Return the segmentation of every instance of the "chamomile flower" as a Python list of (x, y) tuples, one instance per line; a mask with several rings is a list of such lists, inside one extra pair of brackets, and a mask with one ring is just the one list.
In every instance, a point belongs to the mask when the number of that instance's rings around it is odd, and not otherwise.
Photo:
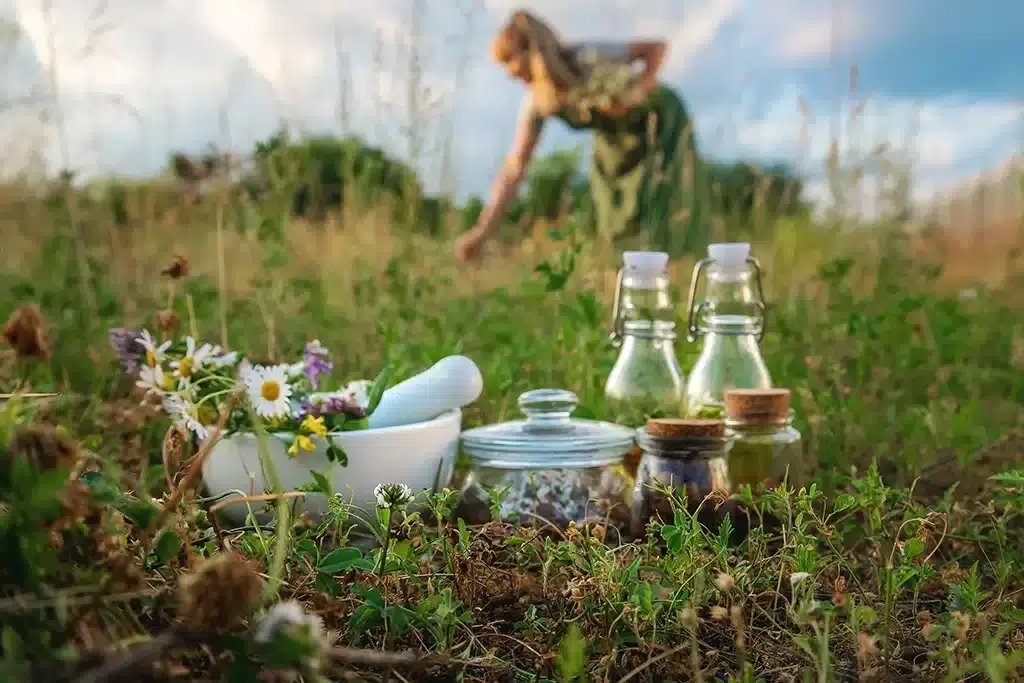
[(173, 378), (165, 374), (161, 366), (158, 364), (154, 366), (145, 365), (140, 368), (139, 378), (136, 383), (137, 386), (146, 390), (147, 394), (154, 393), (161, 395), (174, 389), (174, 383)]
[(195, 372), (202, 370), (204, 366), (211, 362), (215, 353), (219, 352), (219, 348), (206, 344), (197, 348), (197, 341), (190, 336), (186, 338), (186, 352), (180, 360), (171, 361), (170, 365), (179, 381), (180, 386), (188, 387)]
[(249, 399), (254, 409), (259, 416), (265, 418), (283, 418), (289, 414), (291, 407), (291, 400), (292, 388), (289, 382), (288, 373), (288, 366), (284, 365), (268, 366), (256, 366), (244, 375), (243, 379)]
[(183, 428), (196, 435), (200, 441), (205, 441), (209, 434), (209, 430), (200, 419), (201, 413), (200, 407), (177, 394), (166, 396), (163, 403), (164, 410), (178, 427)]
[(140, 336), (136, 341), (141, 344), (145, 351), (145, 364), (150, 367), (155, 367), (160, 365), (165, 359), (167, 350), (171, 345), (172, 341), (168, 340), (158, 345), (148, 330), (143, 330)]
[(233, 365), (238, 361), (239, 357), (238, 352), (230, 352), (222, 353), (219, 346), (214, 348), (213, 356), (211, 359), (211, 365), (218, 368)]

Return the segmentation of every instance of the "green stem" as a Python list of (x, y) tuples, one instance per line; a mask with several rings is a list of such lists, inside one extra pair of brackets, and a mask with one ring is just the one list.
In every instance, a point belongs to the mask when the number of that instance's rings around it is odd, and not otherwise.
[(385, 573), (387, 556), (390, 540), (392, 521), (392, 509), (390, 507), (386, 508), (387, 513), (387, 519), (384, 530), (382, 547), (380, 557), (379, 575), (382, 579)]
[(269, 580), (264, 588), (263, 600), (277, 599), (288, 550), (291, 528), (290, 507), (287, 499), (283, 497), (283, 487), (277, 470), (267, 446), (267, 433), (262, 422), (249, 405), (247, 409), (256, 434), (258, 452), (262, 466), (270, 483), (272, 493), (278, 496), (276, 508), (275, 547), (269, 573)]

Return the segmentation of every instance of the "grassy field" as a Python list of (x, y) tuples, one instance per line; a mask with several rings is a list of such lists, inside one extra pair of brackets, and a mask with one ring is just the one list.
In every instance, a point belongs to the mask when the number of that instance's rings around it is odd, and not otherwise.
[[(546, 236), (542, 228), (521, 245), (492, 245), (480, 266), (456, 266), (449, 238), (394, 233), (384, 210), (352, 211), (318, 222), (282, 219), (274, 236), (239, 226), (227, 200), (216, 198), (162, 215), (142, 210), (127, 226), (33, 200), (5, 201), (0, 310), (20, 331), (21, 348), (3, 348), (0, 391), (62, 391), (60, 398), (9, 400), (0, 414), (1, 679), (5, 681), (114, 680), (348, 681), (768, 681), (1023, 680), (1024, 668), (1024, 269), (1017, 252), (1024, 224), (993, 225), (982, 245), (960, 242), (953, 233), (908, 236), (897, 223), (852, 228), (788, 218), (753, 248), (765, 267), (770, 326), (762, 347), (776, 385), (792, 388), (799, 427), (820, 473), (810, 489), (766, 491), (754, 505), (781, 522), (737, 545), (700, 527), (684, 512), (650, 527), (648, 537), (627, 543), (601, 527), (541, 532), (496, 524), (468, 528), (423, 516), (386, 513), (389, 554), (349, 542), (350, 511), (336, 506), (324, 525), (301, 519), (274, 527), (227, 529), (213, 522), (192, 477), (196, 453), (179, 463), (162, 455), (167, 420), (145, 412), (107, 343), (107, 329), (124, 326), (194, 336), (267, 360), (296, 357), (313, 337), (332, 350), (338, 377), (371, 377), (388, 361), (396, 382), (455, 352), (471, 356), (484, 372), (485, 394), (466, 412), (465, 426), (513, 418), (517, 394), (530, 388), (561, 387), (577, 392), (587, 413), (608, 418), (600, 393), (616, 352), (606, 343), (617, 254), (609, 246)], [(684, 302), (692, 260), (671, 264), (678, 296)], [(686, 371), (700, 348), (680, 340), (677, 350)], [(162, 273), (178, 256), (189, 262), (176, 279)], [(45, 330), (24, 312), (23, 305), (39, 306)], [(436, 512), (452, 506), (441, 494), (429, 502)]]

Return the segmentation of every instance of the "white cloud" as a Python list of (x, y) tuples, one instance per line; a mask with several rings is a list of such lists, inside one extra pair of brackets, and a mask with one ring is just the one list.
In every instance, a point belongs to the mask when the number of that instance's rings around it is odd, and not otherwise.
[[(315, 2), (272, 0), (105, 0), (103, 13), (96, 13), (98, 0), (53, 0), (53, 29), (46, 27), (39, 0), (8, 0), (8, 14), (19, 22), (26, 37), (15, 58), (5, 61), (6, 83), (43, 83), (50, 39), (54, 42), (72, 163), (95, 171), (154, 172), (176, 148), (194, 151), (211, 142), (244, 150), (274, 131), (281, 119), (307, 130), (341, 132), (337, 109), (346, 83), (350, 130), (398, 153), (407, 149), (409, 48), (417, 39), (410, 8), (418, 1), (424, 5), (421, 89), (436, 101), (425, 115), (433, 156), (424, 162), (424, 171), (436, 169), (436, 138), (454, 129), (461, 195), (485, 190), (509, 143), (522, 90), (488, 60), (487, 42), (512, 10), (521, 6), (537, 11), (569, 40), (593, 39), (668, 38), (672, 44), (665, 78), (682, 89), (696, 115), (702, 149), (716, 156), (756, 155), (795, 162), (805, 153), (809, 171), (819, 170), (827, 150), (831, 123), (829, 94), (799, 82), (784, 86), (762, 80), (766, 68), (800, 68), (829, 59), (833, 19), (813, 0), (647, 0), (640, 11), (628, 0), (489, 0), (484, 8), (467, 0), (434, 4), (419, 0), (322, 0)], [(1011, 134), (1020, 114), (1005, 102), (947, 98), (920, 103), (913, 139), (921, 188), (936, 187), (987, 162), (997, 141)], [(883, 139), (899, 145), (914, 121), (915, 102), (892, 97), (869, 103), (857, 135), (861, 146), (872, 146)], [(874, 41), (886, 20), (880, 5), (845, 3), (840, 26), (844, 46)], [(0, 117), (0, 143), (28, 140), (26, 112)], [(551, 125), (540, 150), (587, 139)], [(456, 93), (456, 66), (466, 49), (474, 56)], [(798, 101), (802, 95), (816, 111), (807, 123)], [(691, 100), (689, 87), (697, 81), (713, 85)], [(437, 188), (436, 173), (426, 172), (427, 188)], [(46, 151), (54, 159), (57, 150), (51, 138)], [(347, 69), (339, 75), (338, 48)]]

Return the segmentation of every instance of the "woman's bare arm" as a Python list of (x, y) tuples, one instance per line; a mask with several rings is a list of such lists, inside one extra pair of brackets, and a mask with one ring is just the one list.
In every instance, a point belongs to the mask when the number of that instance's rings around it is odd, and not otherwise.
[(525, 177), (526, 171), (542, 130), (544, 119), (533, 111), (527, 102), (519, 118), (512, 146), (492, 185), (490, 196), (477, 222), (477, 228), (482, 238), (490, 235), (498, 226), (509, 202), (514, 196), (519, 185)]

